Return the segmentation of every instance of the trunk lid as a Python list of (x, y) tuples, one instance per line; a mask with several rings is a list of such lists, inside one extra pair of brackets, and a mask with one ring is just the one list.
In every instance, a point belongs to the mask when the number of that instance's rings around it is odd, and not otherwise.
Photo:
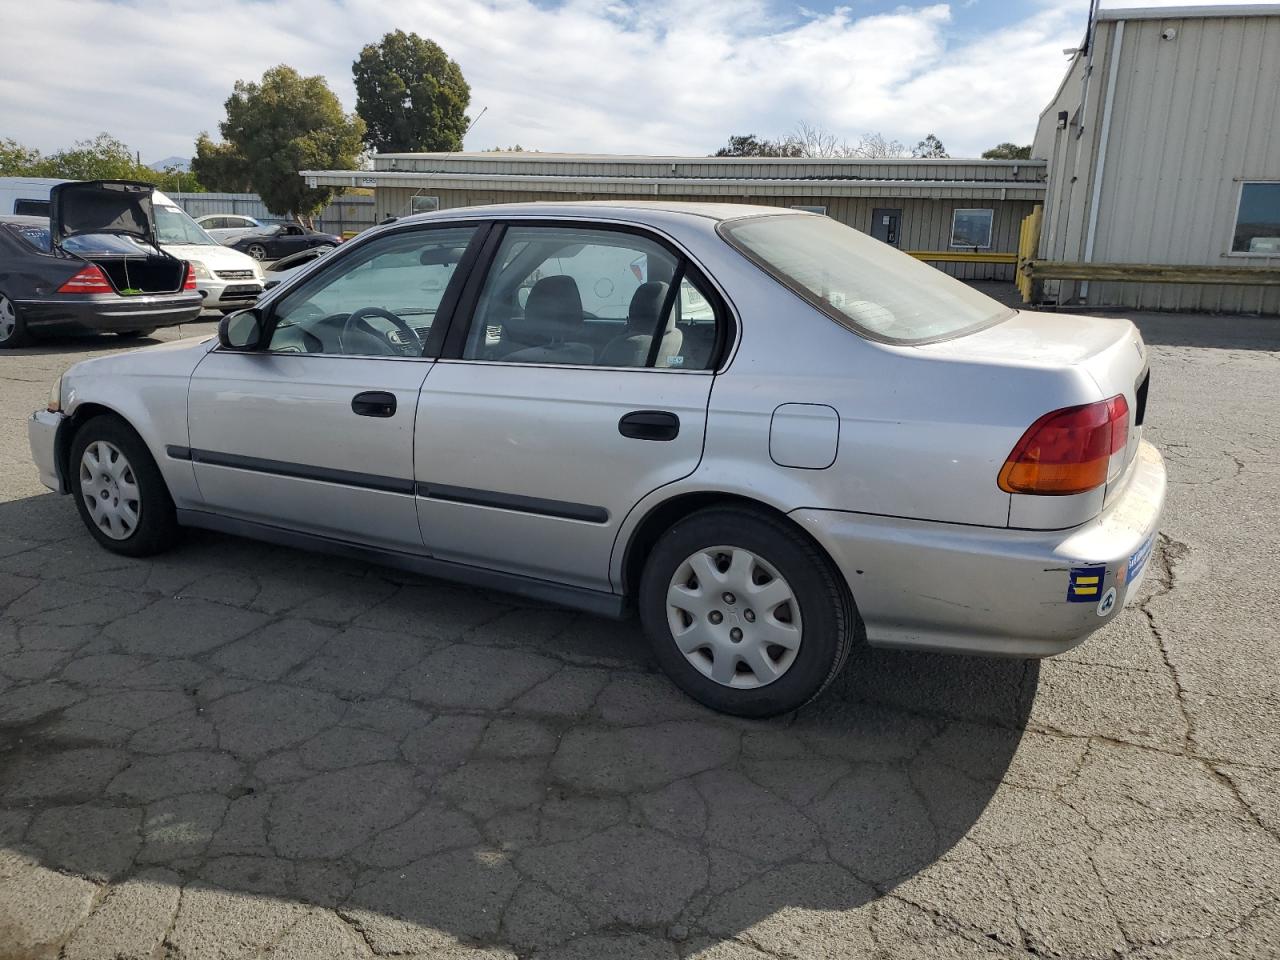
[(64, 241), (71, 237), (86, 234), (121, 234), (135, 237), (158, 248), (152, 204), (154, 186), (142, 182), (118, 180), (70, 181), (54, 185), (50, 191), (50, 230), (53, 247), (61, 249)]
[[(1122, 491), (1130, 478), (1142, 433), (1149, 379), (1147, 351), (1139, 331), (1128, 319), (1020, 311), (1005, 321), (966, 336), (914, 348), (939, 359), (998, 366), (1051, 371), (1074, 369), (1085, 373), (1079, 405), (1123, 395), (1129, 410), (1127, 446), (1113, 467), (1105, 489), (1064, 497), (1012, 495), (1010, 525), (1032, 527), (1070, 526), (1094, 516)], [(1049, 412), (1060, 404), (1046, 402), (1037, 415)]]

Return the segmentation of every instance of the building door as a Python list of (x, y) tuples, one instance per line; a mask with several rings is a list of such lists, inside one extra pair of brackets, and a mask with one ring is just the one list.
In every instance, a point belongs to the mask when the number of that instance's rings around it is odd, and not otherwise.
[(877, 208), (873, 210), (871, 236), (894, 247), (900, 247), (900, 231), (901, 209)]

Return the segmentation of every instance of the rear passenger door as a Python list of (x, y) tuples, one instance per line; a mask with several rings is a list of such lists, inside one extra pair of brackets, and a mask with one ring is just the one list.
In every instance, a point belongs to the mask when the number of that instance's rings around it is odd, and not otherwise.
[(619, 526), (633, 506), (652, 490), (692, 473), (701, 458), (716, 341), (699, 336), (684, 344), (682, 304), (699, 304), (723, 342), (727, 315), (707, 284), (677, 251), (647, 233), (595, 225), (514, 223), (491, 234), (481, 264), (470, 280), (441, 358), (421, 391), (415, 435), (415, 468), (420, 522), (427, 551), (438, 558), (599, 590), (610, 590), (609, 558)]

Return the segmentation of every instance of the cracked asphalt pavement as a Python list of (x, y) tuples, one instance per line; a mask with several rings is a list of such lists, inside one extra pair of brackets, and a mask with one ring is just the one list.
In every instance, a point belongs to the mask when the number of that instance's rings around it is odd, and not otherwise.
[(353, 563), (197, 532), (166, 557), (134, 562), (101, 551), (82, 529), (71, 502), (43, 491), (27, 454), (24, 420), (67, 364), (120, 346), (100, 338), (0, 355), (0, 959), (438, 958), (442, 960), (876, 958), (1280, 957), (1280, 602), (1280, 327), (1274, 319), (1139, 315), (1154, 369), (1147, 431), (1168, 457), (1171, 483), (1167, 518), (1143, 599), (1073, 653), (1041, 663), (856, 650), (839, 682), (815, 705), (782, 720), (750, 723), (713, 714), (682, 698), (656, 670), (637, 628)]

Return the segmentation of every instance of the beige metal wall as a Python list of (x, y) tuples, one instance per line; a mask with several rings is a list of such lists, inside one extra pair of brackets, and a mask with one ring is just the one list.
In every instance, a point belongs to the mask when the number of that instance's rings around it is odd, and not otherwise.
[[(991, 252), (1016, 252), (1019, 225), (1035, 204), (1029, 200), (964, 200), (908, 198), (826, 197), (734, 197), (691, 195), (680, 197), (662, 197), (666, 200), (697, 202), (714, 200), (786, 207), (800, 205), (826, 207), (829, 216), (864, 232), (870, 232), (873, 210), (877, 208), (901, 209), (901, 249), (908, 251), (949, 251), (952, 212), (958, 208), (989, 208), (994, 210)], [(380, 187), (375, 190), (379, 218), (388, 215), (402, 216), (411, 212), (414, 195), (439, 197), (441, 209), (496, 203), (546, 201), (546, 193), (492, 192)], [(962, 279), (1013, 280), (1013, 264), (961, 263), (935, 263), (939, 268)], [(630, 197), (574, 195), (565, 199), (586, 200), (653, 199), (642, 192)]]
[[(1280, 16), (1236, 16), (1124, 20), (1105, 159), (1097, 160), (1118, 22), (1099, 22), (1094, 41), (1094, 67), (1083, 108), (1084, 136), (1078, 139), (1075, 125), (1055, 131), (1057, 103), (1045, 112), (1036, 141), (1037, 149), (1051, 154), (1041, 257), (1084, 261), (1091, 201), (1100, 164), (1102, 176), (1092, 260), (1098, 262), (1162, 263), (1278, 268), (1280, 258), (1230, 255), (1241, 180), (1280, 180)], [(1280, 289), (1215, 285), (1096, 283), (1088, 284), (1085, 302), (1143, 308), (1280, 313)], [(1069, 76), (1062, 96), (1079, 104), (1080, 80)], [(1170, 29), (1177, 33), (1172, 40), (1161, 36)], [(1064, 282), (1064, 295), (1075, 292)]]

